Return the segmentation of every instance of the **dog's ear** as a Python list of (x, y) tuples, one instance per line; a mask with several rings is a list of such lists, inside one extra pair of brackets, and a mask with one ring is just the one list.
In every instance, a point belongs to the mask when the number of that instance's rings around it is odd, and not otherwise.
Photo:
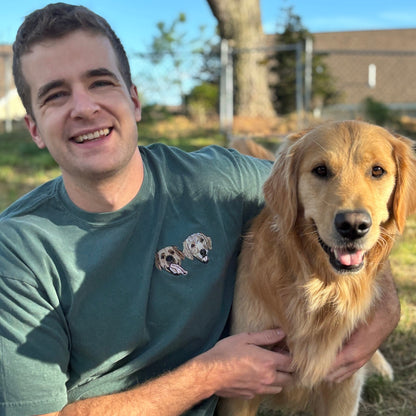
[(212, 242), (211, 238), (203, 234), (201, 234), (205, 237), (203, 237), (205, 240), (207, 249), (211, 250), (212, 248)]
[(399, 232), (403, 231), (407, 217), (416, 211), (416, 165), (415, 142), (402, 136), (394, 134), (393, 144), (394, 154), (396, 162), (397, 170), (396, 184), (393, 197), (393, 216)]
[(294, 226), (296, 222), (298, 209), (297, 192), (297, 178), (298, 174), (297, 170), (298, 160), (298, 140), (304, 136), (307, 131), (302, 132), (288, 136), (285, 141), (280, 147), (270, 176), (266, 181), (264, 185), (264, 192), (266, 203), (274, 213), (278, 215), (279, 230), (283, 233), (287, 234)]
[(185, 256), (183, 252), (176, 246), (172, 246), (172, 248), (174, 251), (176, 255), (178, 255), (181, 260), (185, 259)]
[(188, 243), (188, 239), (186, 239), (183, 243), (183, 250), (182, 254), (187, 258), (192, 260), (193, 259), (193, 255), (189, 247)]
[(155, 254), (155, 266), (156, 266), (158, 270), (162, 270), (162, 265), (161, 267), (160, 259), (157, 251)]

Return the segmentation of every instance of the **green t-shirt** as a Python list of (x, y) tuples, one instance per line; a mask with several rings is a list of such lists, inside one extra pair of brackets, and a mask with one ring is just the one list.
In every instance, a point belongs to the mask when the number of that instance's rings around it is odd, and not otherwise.
[[(240, 155), (236, 152), (213, 146), (191, 154), (158, 144), (140, 148), (144, 165), (144, 182), (137, 196), (124, 209), (109, 213), (87, 213), (74, 205), (66, 193), (61, 177), (42, 185), (19, 200), (0, 215), (0, 416), (21, 416), (47, 413), (60, 410), (65, 404), (81, 399), (122, 391), (174, 368), (211, 347), (225, 334), (231, 305), (237, 256), (242, 233), (248, 222), (259, 210), (263, 203), (261, 188), (272, 163)], [(213, 397), (186, 413), (193, 416), (212, 415), (215, 402)]]

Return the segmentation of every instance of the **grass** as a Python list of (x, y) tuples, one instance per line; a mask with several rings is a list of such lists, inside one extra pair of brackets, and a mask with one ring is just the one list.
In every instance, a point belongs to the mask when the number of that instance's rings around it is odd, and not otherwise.
[(30, 190), (50, 179), (59, 175), (59, 169), (46, 150), (39, 150), (30, 138), (29, 134), (25, 130), (0, 135), (0, 212), (13, 201)]
[[(416, 416), (416, 278), (415, 274), (416, 266), (416, 215), (409, 219), (406, 230), (397, 243), (391, 255), (391, 262), (397, 285), (402, 308), (402, 318), (397, 328), (384, 344), (381, 349), (395, 370), (395, 381), (391, 384), (374, 375), (366, 382), (359, 414), (363, 416)], [(0, 211), (20, 196), (36, 186), (60, 174), (59, 169), (46, 151), (40, 151), (31, 140), (27, 132), (23, 130), (0, 135)], [(221, 145), (225, 144), (224, 138), (213, 128), (209, 130), (196, 129), (184, 122), (182, 126), (176, 122), (166, 124), (165, 130), (160, 130), (160, 123), (157, 128), (149, 124), (139, 125), (139, 140), (142, 145), (160, 141), (180, 147), (188, 151), (213, 143)]]
[[(0, 212), (20, 196), (37, 186), (59, 175), (59, 168), (46, 150), (39, 150), (31, 139), (29, 133), (23, 129), (10, 133), (0, 134)], [(202, 130), (189, 124), (183, 125), (175, 119), (175, 123), (170, 123), (168, 128), (164, 130), (153, 128), (152, 123), (140, 125), (139, 134), (139, 143), (145, 145), (157, 142), (162, 142), (179, 147), (187, 151), (192, 151), (213, 143), (220, 145), (225, 145), (225, 138), (218, 133), (218, 129)], [(177, 123), (184, 133), (179, 138)], [(168, 133), (168, 137), (162, 133)]]

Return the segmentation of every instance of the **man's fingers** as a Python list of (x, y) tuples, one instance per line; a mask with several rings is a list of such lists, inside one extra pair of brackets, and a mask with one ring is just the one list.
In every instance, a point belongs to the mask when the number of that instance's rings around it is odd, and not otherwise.
[(326, 378), (327, 381), (332, 382), (339, 383), (345, 380), (350, 377), (355, 373), (356, 369), (350, 369), (347, 367), (343, 367), (329, 374)]
[(225, 375), (230, 378), (230, 382), (217, 390), (216, 394), (227, 397), (249, 397), (253, 395), (276, 394), (280, 393), (284, 386), (290, 384), (293, 380), (291, 373), (292, 363), (291, 356), (288, 354), (274, 351), (273, 348), (263, 348), (279, 344), (287, 335), (279, 328), (257, 332), (236, 334), (224, 339), (215, 345), (212, 351), (216, 352), (214, 355), (220, 356), (227, 363)]
[(284, 339), (286, 335), (279, 327), (275, 329), (271, 329), (258, 332), (253, 332), (241, 334), (240, 335), (245, 337), (247, 343), (256, 345), (261, 346), (267, 346), (275, 344), (279, 342)]
[(346, 371), (344, 368), (340, 368), (330, 373), (326, 376), (326, 380), (330, 382), (337, 382), (338, 378), (342, 376), (345, 372)]

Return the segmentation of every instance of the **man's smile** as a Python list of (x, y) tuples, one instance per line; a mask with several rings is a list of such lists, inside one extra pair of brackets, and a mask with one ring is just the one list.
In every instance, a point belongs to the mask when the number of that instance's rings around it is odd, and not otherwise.
[(111, 129), (107, 128), (105, 128), (88, 133), (73, 137), (73, 140), (78, 143), (82, 143), (85, 141), (89, 141), (98, 139), (106, 136), (110, 133)]

